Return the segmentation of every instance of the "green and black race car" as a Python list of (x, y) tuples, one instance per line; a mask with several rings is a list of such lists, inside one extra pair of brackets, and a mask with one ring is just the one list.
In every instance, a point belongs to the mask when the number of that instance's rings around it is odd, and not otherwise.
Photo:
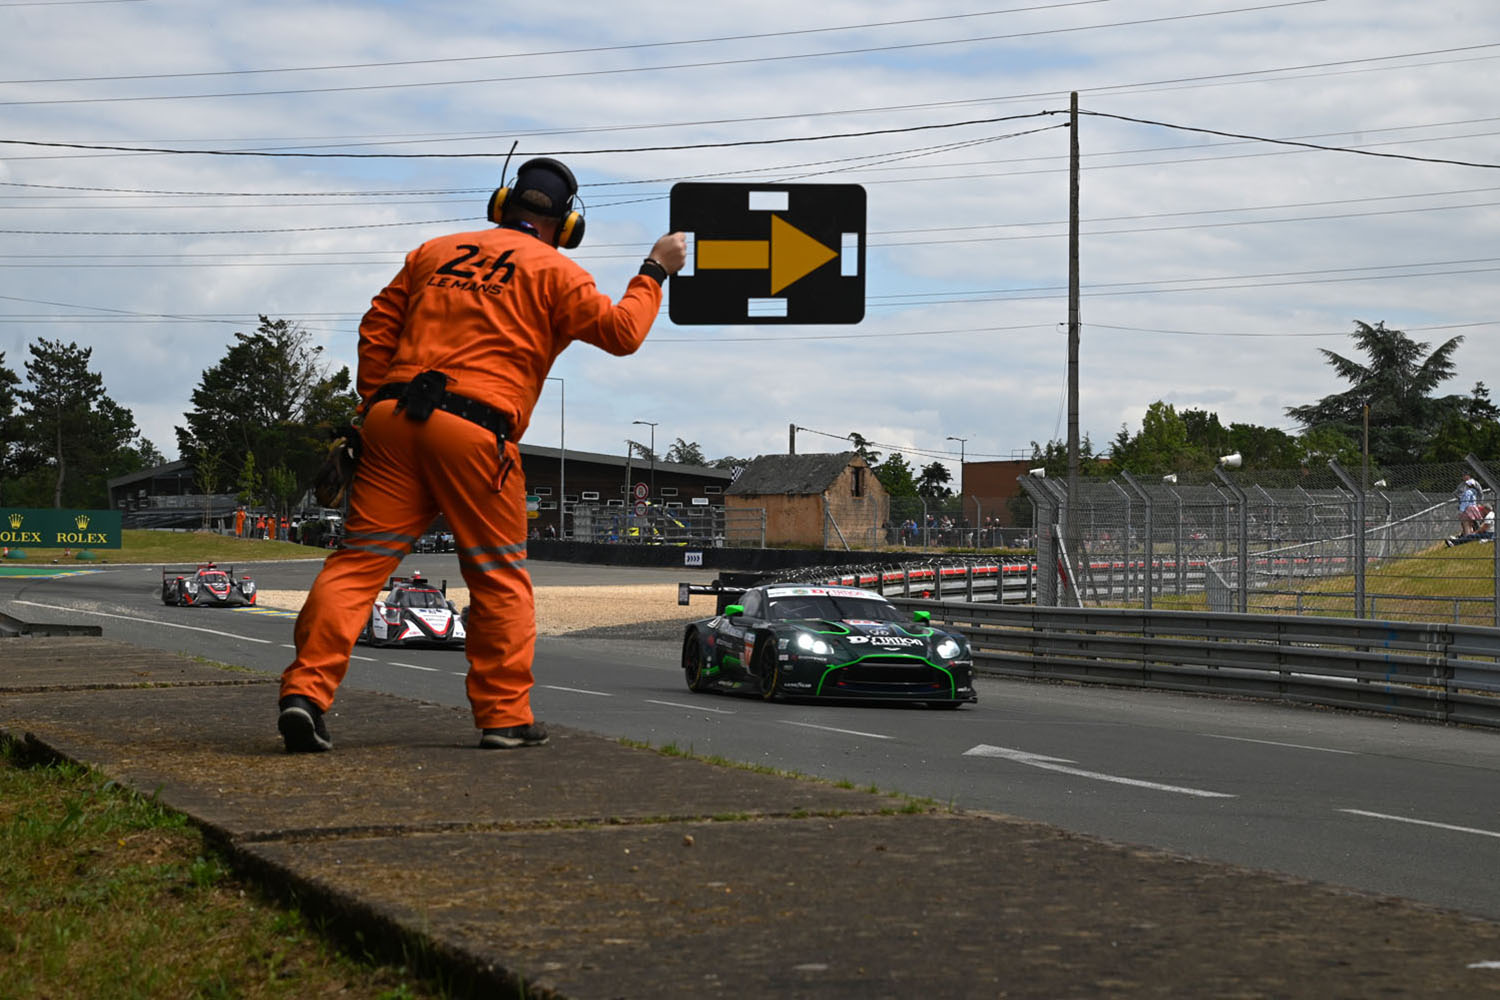
[(681, 659), (690, 691), (720, 691), (766, 698), (915, 702), (949, 709), (978, 700), (972, 684), (972, 654), (966, 637), (931, 627), (927, 611), (905, 615), (879, 593), (845, 586), (769, 583), (741, 588), (716, 583), (708, 586), (679, 584), (679, 604), (686, 604), (694, 594), (718, 596), (719, 614), (687, 625)]

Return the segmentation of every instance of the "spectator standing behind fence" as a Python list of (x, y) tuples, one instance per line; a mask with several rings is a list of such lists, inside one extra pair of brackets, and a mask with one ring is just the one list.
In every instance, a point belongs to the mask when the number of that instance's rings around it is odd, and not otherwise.
[(1479, 490), (1477, 482), (1470, 476), (1465, 476), (1460, 482), (1458, 490), (1458, 505), (1460, 528), (1460, 536), (1475, 533), (1482, 516), (1477, 510), (1479, 499)]

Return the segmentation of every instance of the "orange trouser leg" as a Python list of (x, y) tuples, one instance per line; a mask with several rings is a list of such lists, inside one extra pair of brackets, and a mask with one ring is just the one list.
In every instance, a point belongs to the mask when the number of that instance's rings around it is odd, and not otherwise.
[(412, 428), (421, 426), (393, 414), (394, 402), (376, 406), (364, 424), (364, 451), (351, 491), (344, 546), (329, 556), (312, 587), (295, 625), (296, 658), (283, 674), (280, 695), (302, 694), (326, 711), (333, 703), (335, 691), (345, 675), (357, 636), (372, 612), (374, 602), (385, 583), (438, 512), (425, 483), (419, 462), (413, 458)]
[(457, 417), (437, 411), (429, 421), (439, 433), (466, 438), (474, 447), (447, 453), (442, 476), (434, 476), (432, 486), (436, 501), (453, 529), (461, 571), (471, 592), (466, 647), (469, 662), (467, 692), (477, 728), (495, 728), (529, 724), (535, 720), (528, 700), (533, 683), (532, 666), (536, 631), (534, 597), (526, 560), (525, 482), (516, 445), (507, 443), (502, 454), (493, 435)]

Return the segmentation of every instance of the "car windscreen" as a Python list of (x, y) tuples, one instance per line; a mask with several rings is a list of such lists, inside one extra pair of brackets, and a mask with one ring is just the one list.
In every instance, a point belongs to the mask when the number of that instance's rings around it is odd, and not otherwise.
[(208, 585), (217, 586), (226, 584), (230, 581), (227, 574), (221, 571), (215, 571), (213, 572), (203, 572), (198, 575), (199, 582)]
[(769, 618), (776, 620), (820, 619), (835, 620), (902, 621), (901, 611), (887, 601), (868, 598), (848, 597), (837, 597), (826, 595), (796, 595), (771, 599)]
[(403, 595), (402, 604), (407, 607), (416, 608), (447, 608), (446, 598), (439, 591), (425, 590), (407, 590)]

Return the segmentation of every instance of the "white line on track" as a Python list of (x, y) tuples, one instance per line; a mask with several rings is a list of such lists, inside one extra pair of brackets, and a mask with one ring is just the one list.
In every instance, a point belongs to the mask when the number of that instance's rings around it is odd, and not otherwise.
[(439, 672), (439, 668), (435, 668), (431, 667), (393, 661), (384, 661), (391, 665), (426, 672)]
[(605, 697), (614, 697), (612, 693), (582, 689), (552, 685), (537, 685), (537, 686), (552, 690)]
[(1075, 762), (1068, 759), (1052, 757), (1022, 750), (980, 744), (966, 751), (964, 755), (1005, 759), (1042, 769), (1089, 779), (1130, 786), (1203, 798), (1232, 798), (1236, 795), (1181, 786), (1177, 786), (1085, 770), (1069, 766)]
[(701, 705), (696, 705), (649, 699), (645, 699), (646, 703), (650, 704), (687, 709), (695, 711), (703, 711), (718, 714), (737, 714), (733, 711), (719, 708), (713, 708)]
[(1314, 751), (1350, 755), (1358, 755), (1355, 751), (1258, 739), (1239, 737), (1209, 733), (1199, 733), (1203, 737), (1242, 742)]
[(51, 610), (137, 622), (146, 622), (164, 627), (193, 631), (245, 641), (266, 644), (276, 644), (271, 640), (247, 636), (220, 630), (167, 622), (130, 615), (123, 615), (27, 601), (13, 601), (14, 604)]
[(895, 737), (888, 735), (865, 732), (787, 720), (780, 720), (785, 724), (837, 733), (885, 740), (894, 739)]
[(1456, 832), (1485, 836), (1500, 839), (1500, 831), (1495, 831), (1449, 824), (1356, 809), (1341, 809), (1340, 812), (1356, 815), (1441, 829)]

